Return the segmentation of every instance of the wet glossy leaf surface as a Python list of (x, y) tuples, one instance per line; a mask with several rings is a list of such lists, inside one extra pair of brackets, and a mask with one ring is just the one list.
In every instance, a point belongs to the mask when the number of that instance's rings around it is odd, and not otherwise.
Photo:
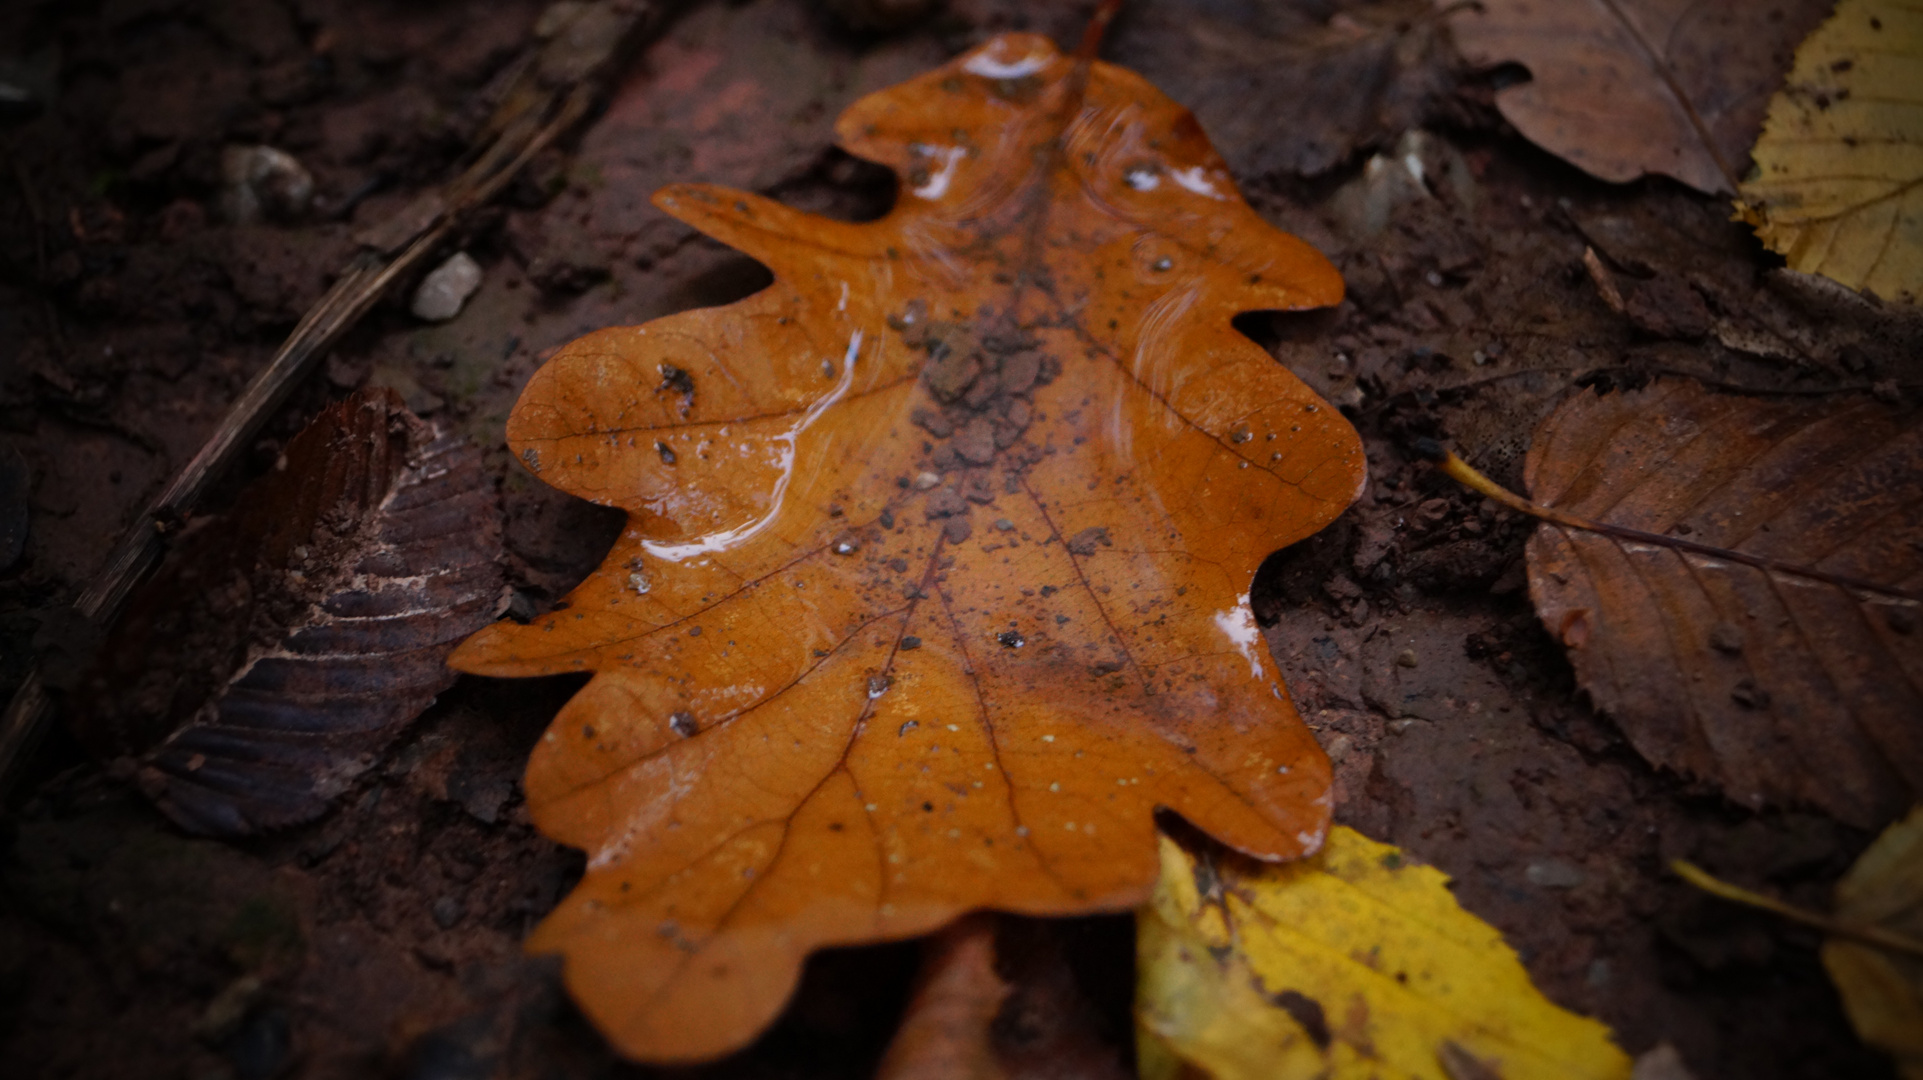
[(1720, 394), (1686, 380), (1668, 380), (1640, 392), (1574, 395), (1536, 431), (1525, 474), (1536, 502), (1583, 518), (1672, 536), (1876, 586), (1863, 588), (1550, 524), (1542, 525), (1527, 547), (1532, 597), (1545, 626), (1567, 649), (1580, 683), (1650, 762), (1713, 783), (1742, 804), (1812, 804), (1862, 828), (1888, 822), (1923, 791), (1923, 641), (1915, 597), (1923, 582), (1923, 418), (1858, 395), (1763, 399)]
[(377, 760), (379, 752), (456, 677), (443, 663), (456, 642), (495, 616), (502, 594), (500, 511), (477, 449), (414, 418), (389, 391), (358, 394), (328, 410), (290, 443), (278, 467), (244, 492), (233, 514), (188, 534), (160, 574), (140, 591), (81, 689), (75, 724), (84, 741), (102, 757), (135, 757), (138, 783), (173, 820), (196, 832), (239, 834), (311, 820)]
[(1326, 260), (1250, 212), (1193, 120), (1136, 76), (1105, 64), (1079, 70), (1043, 38), (1006, 35), (925, 76), (857, 103), (837, 124), (841, 145), (902, 174), (899, 205), (884, 219), (859, 226), (811, 217), (748, 194), (690, 185), (661, 192), (658, 206), (769, 265), (776, 284), (741, 303), (593, 334), (562, 350), (532, 381), (508, 425), (512, 451), (546, 482), (630, 512), (632, 525), (566, 607), (527, 626), (490, 627), (455, 654), (463, 670), (499, 675), (593, 672), (534, 753), (525, 788), (541, 829), (590, 853), (587, 878), (534, 935), (531, 948), (566, 953), (569, 984), (590, 1016), (632, 1057), (700, 1059), (740, 1046), (775, 1015), (811, 949), (921, 934), (979, 906), (1039, 914), (1128, 907), (1143, 900), (1155, 875), (1152, 810), (1164, 805), (1252, 856), (1289, 859), (1317, 847), (1328, 822), (1328, 766), (1276, 680), (1247, 604), (1249, 581), (1263, 556), (1322, 527), (1354, 499), (1364, 474), (1358, 437), (1341, 415), (1229, 325), (1239, 311), (1331, 305), (1342, 287)]

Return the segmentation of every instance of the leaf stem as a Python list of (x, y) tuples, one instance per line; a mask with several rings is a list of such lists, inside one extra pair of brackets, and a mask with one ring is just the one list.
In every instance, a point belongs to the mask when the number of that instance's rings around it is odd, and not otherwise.
[(1670, 862), (1670, 868), (1689, 885), (1722, 899), (1767, 911), (1786, 919), (1820, 930), (1831, 936), (1848, 938), (1879, 948), (1923, 958), (1923, 942), (1879, 926), (1858, 924), (1811, 912), (1719, 879), (1686, 860), (1677, 859)]
[(1601, 534), (1629, 542), (1648, 544), (1741, 564), (1769, 572), (1786, 574), (1817, 580), (1847, 590), (1923, 602), (1923, 595), (1903, 588), (1832, 573), (1745, 552), (1690, 541), (1681, 538), (1588, 519), (1530, 501), (1498, 485), (1451, 451), (1426, 438), (1416, 448), (1417, 453), (1432, 460), (1440, 471), (1474, 491), (1513, 510), (1559, 526)]

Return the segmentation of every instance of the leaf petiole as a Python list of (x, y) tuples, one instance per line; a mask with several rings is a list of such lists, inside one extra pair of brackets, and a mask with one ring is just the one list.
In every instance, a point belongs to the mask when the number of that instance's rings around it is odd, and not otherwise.
[(1809, 578), (1852, 591), (1923, 601), (1923, 594), (1890, 585), (1873, 582), (1740, 551), (1704, 544), (1672, 536), (1587, 519), (1528, 500), (1502, 487), (1432, 439), (1419, 440), (1414, 452), (1432, 461), (1440, 471), (1476, 492), (1515, 511), (1563, 527), (1592, 532), (1626, 541), (1662, 546), (1684, 552), (1751, 566), (1765, 571)]
[(1849, 923), (1808, 911), (1719, 879), (1687, 860), (1675, 859), (1670, 862), (1670, 868), (1687, 883), (1718, 898), (1771, 912), (1783, 918), (1809, 926), (1832, 936), (1850, 938), (1885, 950), (1923, 957), (1923, 942), (1878, 926)]

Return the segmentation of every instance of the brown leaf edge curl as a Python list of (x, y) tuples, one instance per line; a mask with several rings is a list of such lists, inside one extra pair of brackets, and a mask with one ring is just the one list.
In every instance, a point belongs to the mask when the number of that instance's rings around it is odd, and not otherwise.
[(1450, 454), (1443, 469), (1485, 494), (1545, 521), (1527, 546), (1532, 599), (1547, 629), (1565, 646), (1583, 688), (1649, 762), (1713, 783), (1747, 807), (1809, 803), (1858, 828), (1885, 824), (1923, 794), (1923, 635), (1916, 630), (1923, 598), (1923, 411), (1892, 408), (1858, 395), (1774, 400), (1735, 396), (1678, 378), (1639, 391), (1569, 397), (1536, 431), (1524, 471), (1535, 504), (1502, 490)]
[(379, 752), (457, 678), (444, 662), (453, 645), (494, 618), (503, 592), (501, 511), (478, 450), (463, 438), (443, 433), (408, 412), (390, 390), (363, 391), (326, 410), (291, 442), (275, 469), (243, 491), (234, 513), (190, 532), (162, 571), (135, 596), (129, 616), (106, 643), (76, 702), (75, 731), (96, 755), (130, 762), (139, 787), (176, 823), (199, 834), (241, 835), (311, 820), (378, 760)]

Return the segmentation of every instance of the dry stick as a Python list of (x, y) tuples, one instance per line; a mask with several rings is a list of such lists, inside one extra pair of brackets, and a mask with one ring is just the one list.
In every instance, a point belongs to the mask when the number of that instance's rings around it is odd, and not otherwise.
[(1847, 937), (1878, 948), (1923, 958), (1923, 942), (1873, 924), (1852, 923), (1810, 912), (1767, 896), (1721, 880), (1685, 860), (1677, 859), (1670, 862), (1670, 869), (1692, 886), (1725, 900), (1765, 910), (1789, 920), (1818, 929), (1833, 937)]
[(1624, 541), (1654, 545), (1750, 566), (1764, 571), (1818, 580), (1846, 590), (1923, 601), (1923, 595), (1890, 585), (1863, 580), (1735, 550), (1712, 546), (1661, 534), (1590, 520), (1533, 502), (1503, 488), (1439, 444), (1425, 439), (1415, 448), (1417, 453), (1433, 461), (1442, 472), (1478, 493), (1516, 511), (1556, 525), (1600, 534)]
[[(586, 7), (553, 34), (511, 86), (484, 129), (475, 159), (458, 177), (362, 236), (366, 247), (316, 305), (307, 312), (268, 364), (234, 402), (213, 435), (125, 534), (101, 570), (75, 600), (75, 611), (102, 630), (115, 621), (131, 592), (161, 560), (167, 534), (175, 530), (320, 357), (400, 279), (424, 261), (470, 212), (491, 200), (535, 154), (554, 143), (587, 114), (624, 53), (680, 6), (677, 0), (608, 0)], [(42, 735), (52, 711), (52, 699), (37, 667), (29, 672), (0, 719), (0, 799), (4, 797)]]

